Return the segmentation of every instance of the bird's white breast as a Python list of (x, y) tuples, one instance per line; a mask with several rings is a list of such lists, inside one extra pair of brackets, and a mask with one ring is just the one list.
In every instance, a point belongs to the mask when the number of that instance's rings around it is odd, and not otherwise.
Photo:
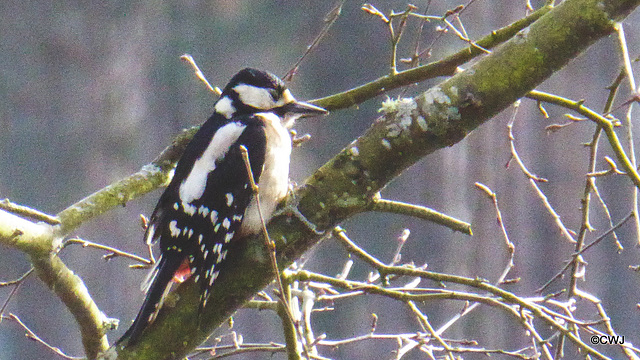
[[(288, 130), (281, 123), (281, 119), (276, 115), (272, 113), (259, 113), (255, 116), (260, 116), (264, 121), (267, 147), (262, 172), (258, 182), (260, 205), (265, 223), (269, 220), (273, 213), (277, 205), (287, 194), (289, 183), (289, 166), (292, 147), (291, 139)], [(260, 232), (261, 227), (261, 223), (255, 198), (253, 198), (245, 212), (242, 226), (240, 230), (241, 234), (248, 234)]]

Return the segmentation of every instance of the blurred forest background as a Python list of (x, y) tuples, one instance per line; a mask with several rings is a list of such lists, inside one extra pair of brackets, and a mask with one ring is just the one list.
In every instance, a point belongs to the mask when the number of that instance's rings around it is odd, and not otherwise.
[[(193, 75), (193, 71), (178, 59), (184, 53), (191, 53), (211, 83), (222, 87), (237, 70), (249, 66), (285, 75), (323, 26), (323, 18), (334, 5), (334, 1), (108, 1), (91, 3), (65, 0), (46, 2), (4, 0), (0, 8), (0, 197), (54, 214), (83, 197), (134, 172), (154, 158), (182, 128), (202, 123), (210, 115), (215, 98)], [(506, 289), (528, 297), (560, 270), (573, 251), (517, 166), (505, 167), (510, 155), (506, 125), (513, 111), (505, 111), (452, 147), (431, 155), (403, 174), (383, 191), (383, 197), (426, 205), (473, 224), (473, 238), (414, 218), (385, 214), (363, 214), (343, 224), (352, 239), (385, 262), (391, 261), (400, 235), (405, 228), (412, 232), (402, 252), (402, 262), (428, 263), (430, 270), (496, 280), (508, 260), (492, 203), (473, 184), (481, 181), (497, 193), (507, 230), (516, 247), (514, 276), (524, 279)], [(351, 88), (389, 73), (390, 49), (387, 29), (380, 20), (361, 11), (362, 2), (346, 1), (342, 14), (318, 48), (309, 56), (290, 85), (298, 99), (309, 100)], [(533, 100), (523, 100), (514, 128), (518, 152), (531, 171), (550, 180), (541, 187), (567, 226), (578, 230), (588, 154), (582, 143), (590, 141), (595, 124), (583, 121), (548, 135), (545, 126), (565, 122), (563, 109), (547, 105), (550, 119), (544, 119)], [(628, 340), (640, 344), (639, 276), (628, 267), (640, 264), (636, 232), (631, 221), (617, 231), (624, 249), (620, 254), (610, 237), (587, 253), (587, 280), (581, 288), (601, 298), (616, 330)], [(69, 267), (81, 276), (97, 304), (107, 316), (120, 319), (122, 326), (108, 335), (112, 343), (126, 330), (143, 301), (139, 286), (147, 271), (129, 269), (130, 260), (118, 258), (105, 262), (100, 251), (71, 245), (60, 254)], [(352, 108), (297, 124), (298, 132), (312, 134), (312, 139), (293, 152), (291, 178), (300, 182), (370, 126), (385, 96)], [(601, 40), (538, 88), (574, 99), (585, 99), (589, 108), (601, 110), (608, 94), (605, 88), (616, 78), (622, 64), (616, 37)], [(71, 355), (84, 354), (76, 324), (62, 303), (34, 275), (21, 288), (6, 310), (16, 314), (41, 337)], [(417, 331), (415, 320), (409, 310), (381, 297), (369, 296), (338, 302), (335, 311), (315, 314), (315, 332), (336, 340), (369, 332), (372, 312), (378, 314), (378, 333)], [(78, 237), (145, 255), (138, 214), (150, 214), (161, 191), (156, 191), (79, 228)], [(482, 307), (447, 331), (447, 337), (472, 339), (487, 347), (514, 349), (523, 346), (521, 333), (510, 330), (512, 320), (493, 310)], [(470, 38), (477, 39), (526, 15), (525, 0), (476, 0), (461, 16)], [(240, 309), (234, 327), (249, 342), (283, 341), (280, 321), (272, 312)], [(0, 359), (49, 359), (57, 356), (25, 338), (24, 331), (12, 322), (0, 324)], [(632, 183), (624, 176), (608, 176), (597, 181), (615, 224), (631, 210)], [(307, 269), (334, 275), (340, 271), (348, 255), (335, 240), (324, 241), (307, 255)], [(369, 341), (321, 351), (332, 358), (390, 358), (395, 341)], [(30, 268), (29, 260), (20, 252), (0, 246), (0, 281), (15, 279)], [(420, 306), (435, 326), (442, 325), (462, 308), (460, 303), (434, 302)], [(468, 45), (450, 32), (438, 39), (425, 63), (450, 54)], [(640, 53), (640, 13), (636, 12), (624, 22), (632, 58)], [(410, 21), (399, 50), (401, 58), (412, 55), (418, 20)], [(601, 207), (594, 202), (591, 240), (610, 227)], [(438, 16), (468, 1), (432, 0), (427, 13)], [(437, 22), (425, 23), (421, 41), (426, 48), (438, 37)], [(406, 1), (376, 1), (372, 3), (383, 12), (405, 10)], [(438, 82), (430, 81), (387, 94), (413, 96)], [(357, 262), (351, 277), (363, 280), (369, 270)], [(630, 97), (624, 81), (618, 104)], [(610, 154), (609, 145), (602, 143), (599, 159)], [(567, 279), (555, 283), (548, 292), (566, 287)], [(10, 288), (0, 288), (0, 302), (8, 296)], [(422, 0), (412, 2), (422, 11), (428, 3)], [(424, 354), (414, 352), (405, 358), (424, 358)], [(536, 9), (544, 2), (531, 1)], [(625, 110), (614, 113), (621, 119)]]

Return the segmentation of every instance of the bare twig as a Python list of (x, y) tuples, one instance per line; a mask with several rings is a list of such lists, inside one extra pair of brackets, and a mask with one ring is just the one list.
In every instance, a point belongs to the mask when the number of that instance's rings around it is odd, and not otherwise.
[(275, 244), (271, 239), (267, 230), (265, 220), (263, 215), (259, 198), (259, 188), (255, 181), (253, 173), (251, 169), (251, 165), (247, 148), (243, 145), (240, 145), (240, 149), (245, 166), (249, 179), (250, 185), (256, 200), (257, 210), (260, 217), (265, 244), (269, 253), (272, 266), (275, 276), (280, 298), (283, 303), (283, 308), (290, 322), (294, 327), (298, 333), (301, 342), (307, 358), (310, 358), (309, 350), (298, 328), (296, 319), (291, 312), (290, 304), (287, 300), (285, 289), (283, 285), (280, 272), (278, 267), (276, 255), (276, 248)]
[[(574, 256), (579, 256), (587, 250), (598, 243), (608, 235), (612, 233), (634, 216), (634, 214), (630, 213), (623, 219), (614, 226), (605, 232), (589, 244), (573, 255)], [(572, 261), (568, 261), (566, 265), (555, 275), (541, 287), (535, 291), (538, 293), (541, 293), (550, 285), (556, 280), (558, 279), (568, 270), (572, 263)]]
[(19, 205), (12, 202), (7, 198), (0, 200), (0, 209), (4, 209), (18, 215), (20, 215), (33, 220), (39, 221), (43, 221), (51, 225), (57, 225), (61, 223), (58, 217), (47, 214), (40, 211), (23, 205)]
[[(618, 23), (616, 27), (622, 55), (626, 75), (629, 82), (629, 86), (632, 93), (636, 98), (636, 102), (639, 95), (637, 89), (626, 40), (623, 23)], [(634, 169), (638, 169), (636, 160), (632, 120), (633, 102), (631, 102), (626, 112), (625, 116), (627, 144), (630, 162)], [(635, 214), (635, 230), (637, 244), (640, 244), (640, 202), (638, 188), (634, 188), (632, 191), (633, 210)]]
[[(33, 272), (34, 268), (32, 266), (30, 270), (29, 270), (18, 278), (18, 279), (2, 282), (0, 282), (0, 287), (9, 286), (18, 284), (22, 282)], [(0, 312), (1, 314), (1, 310)]]
[(436, 223), (447, 227), (455, 231), (458, 231), (468, 235), (472, 235), (471, 225), (468, 223), (424, 206), (383, 199), (378, 196), (373, 199), (371, 210), (375, 211), (392, 213), (406, 215), (415, 217)]
[[(83, 247), (88, 247), (103, 250), (109, 253), (103, 256), (106, 261), (114, 257), (123, 257), (131, 259), (136, 261), (142, 264), (145, 268), (156, 263), (151, 259), (147, 259), (134, 254), (123, 251), (116, 248), (104, 245), (89, 241), (79, 238), (71, 238), (65, 241), (64, 246), (71, 244), (79, 244)], [(135, 266), (134, 264), (129, 267)]]
[[(387, 75), (361, 86), (333, 95), (311, 101), (309, 101), (330, 111), (356, 105), (370, 98), (403, 86), (440, 76), (454, 74), (459, 66), (484, 53), (472, 45), (444, 59), (417, 67), (399, 72), (395, 75)], [(476, 42), (476, 44), (486, 49), (490, 49), (511, 38), (521, 30), (525, 28), (545, 14), (553, 7), (544, 6), (532, 14), (509, 25), (495, 31)]]
[(519, 107), (520, 102), (519, 101), (514, 104), (514, 110), (511, 118), (507, 126), (511, 152), (511, 157), (507, 165), (508, 168), (511, 159), (515, 160), (523, 172), (526, 177), (531, 180), (538, 182), (548, 182), (547, 179), (534, 174), (529, 171), (524, 163), (521, 159), (515, 147), (515, 138), (513, 134), (513, 127)]
[(617, 120), (611, 120), (585, 106), (583, 101), (574, 101), (551, 94), (543, 92), (534, 89), (525, 96), (538, 101), (543, 101), (555, 104), (572, 110), (601, 126), (606, 135), (619, 164), (636, 187), (640, 187), (640, 176), (632, 162), (626, 153), (614, 129), (618, 124)]
[(10, 313), (8, 316), (2, 315), (2, 319), (7, 319), (13, 321), (22, 327), (26, 332), (26, 337), (39, 343), (56, 354), (66, 359), (73, 360), (78, 360), (85, 359), (82, 357), (76, 357), (65, 354), (62, 350), (49, 344), (43, 340), (23, 323), (19, 318), (19, 317), (14, 314)]
[(503, 221), (502, 214), (498, 205), (497, 196), (495, 192), (494, 192), (487, 186), (476, 181), (475, 186), (484, 192), (490, 198), (493, 203), (495, 209), (496, 215), (496, 220), (500, 228), (503, 235), (507, 252), (509, 259), (505, 268), (503, 272), (499, 277), (496, 284), (501, 284), (506, 278), (508, 274), (514, 266), (515, 245), (510, 240)]
[(2, 316), (8, 305), (13, 296), (17, 293), (18, 290), (24, 282), (34, 270), (32, 266), (28, 271), (19, 278), (15, 280), (6, 282), (0, 282), (0, 287), (10, 285), (14, 285), (13, 289), (12, 289), (7, 298), (0, 308), (0, 316)]
[(342, 8), (346, 0), (338, 0), (334, 7), (328, 12), (324, 19), (325, 25), (307, 48), (303, 54), (293, 66), (285, 75), (283, 78), (284, 81), (291, 81), (297, 72), (300, 66), (303, 61), (318, 45), (325, 36), (326, 36), (330, 29), (337, 20), (342, 12)]
[(199, 80), (203, 82), (210, 91), (218, 96), (222, 95), (222, 90), (217, 87), (213, 87), (208, 81), (198, 66), (193, 58), (190, 54), (184, 54), (179, 58), (189, 64), (194, 70), (195, 75)]
[(539, 177), (528, 170), (518, 154), (515, 145), (515, 138), (513, 134), (513, 124), (514, 124), (519, 106), (519, 101), (514, 106), (514, 110), (512, 117), (507, 126), (512, 159), (515, 159), (523, 173), (528, 178), (531, 185), (539, 197), (542, 201), (544, 206), (553, 218), (562, 235), (572, 243), (576, 242), (572, 234), (563, 223), (559, 215), (550, 203), (548, 199), (537, 184), (539, 182), (547, 182), (547, 179)]
[[(271, 343), (260, 344), (248, 343), (226, 345), (222, 345), (211, 347), (202, 347), (197, 349), (198, 353), (209, 352), (215, 354), (215, 355), (209, 358), (209, 360), (220, 359), (237, 355), (260, 352), (272, 353), (277, 353), (286, 352), (285, 345), (271, 342)], [(218, 351), (225, 351), (227, 352), (217, 354)]]

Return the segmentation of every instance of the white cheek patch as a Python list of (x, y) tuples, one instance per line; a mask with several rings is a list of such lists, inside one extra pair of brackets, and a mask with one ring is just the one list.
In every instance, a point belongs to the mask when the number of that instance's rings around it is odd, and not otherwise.
[(179, 188), (179, 194), (180, 198), (183, 203), (189, 203), (201, 197), (205, 191), (208, 175), (215, 170), (215, 161), (221, 157), (225, 156), (231, 146), (235, 143), (242, 133), (246, 126), (240, 123), (234, 122), (223, 126), (216, 132), (203, 153), (195, 162), (188, 176), (182, 182)]
[(267, 89), (245, 84), (239, 84), (233, 88), (238, 95), (241, 102), (255, 108), (262, 109), (270, 109), (276, 106), (276, 104), (271, 95)]
[(222, 114), (224, 116), (228, 119), (230, 119), (234, 114), (236, 110), (232, 105), (232, 101), (228, 96), (224, 96), (217, 101), (214, 107), (215, 111), (218, 113)]

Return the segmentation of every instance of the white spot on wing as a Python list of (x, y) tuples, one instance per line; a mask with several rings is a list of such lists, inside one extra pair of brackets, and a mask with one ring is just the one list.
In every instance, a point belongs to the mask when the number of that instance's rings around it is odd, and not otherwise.
[(227, 193), (226, 196), (226, 202), (227, 206), (229, 206), (230, 207), (233, 203), (233, 194), (231, 193)]
[(233, 237), (234, 236), (234, 232), (231, 232), (225, 235), (225, 243), (229, 243)]
[(188, 176), (182, 182), (179, 188), (179, 196), (183, 203), (189, 203), (201, 197), (204, 193), (209, 173), (215, 170), (215, 161), (225, 155), (231, 146), (238, 138), (244, 130), (246, 126), (237, 122), (233, 122), (223, 126), (216, 132), (203, 153), (195, 162)]
[(177, 222), (178, 221), (174, 220), (169, 223), (169, 229), (172, 237), (176, 237), (180, 235), (180, 230), (177, 226)]
[(183, 201), (182, 205), (183, 205), (184, 212), (191, 216), (193, 216), (194, 215), (196, 211), (196, 207), (195, 206), (188, 203), (184, 203)]
[(207, 217), (210, 211), (209, 208), (203, 205), (201, 205), (198, 209), (198, 213), (202, 215), (203, 217)]
[(214, 107), (214, 108), (216, 112), (221, 114), (227, 118), (228, 120), (232, 117), (236, 110), (232, 105), (232, 101), (228, 96), (224, 96), (217, 101)]
[(230, 226), (230, 222), (228, 218), (225, 218), (222, 223), (222, 226), (226, 229), (228, 230)]
[(218, 212), (214, 210), (212, 211), (211, 212), (211, 220), (212, 224), (216, 225), (214, 224), (217, 222), (217, 218)]

